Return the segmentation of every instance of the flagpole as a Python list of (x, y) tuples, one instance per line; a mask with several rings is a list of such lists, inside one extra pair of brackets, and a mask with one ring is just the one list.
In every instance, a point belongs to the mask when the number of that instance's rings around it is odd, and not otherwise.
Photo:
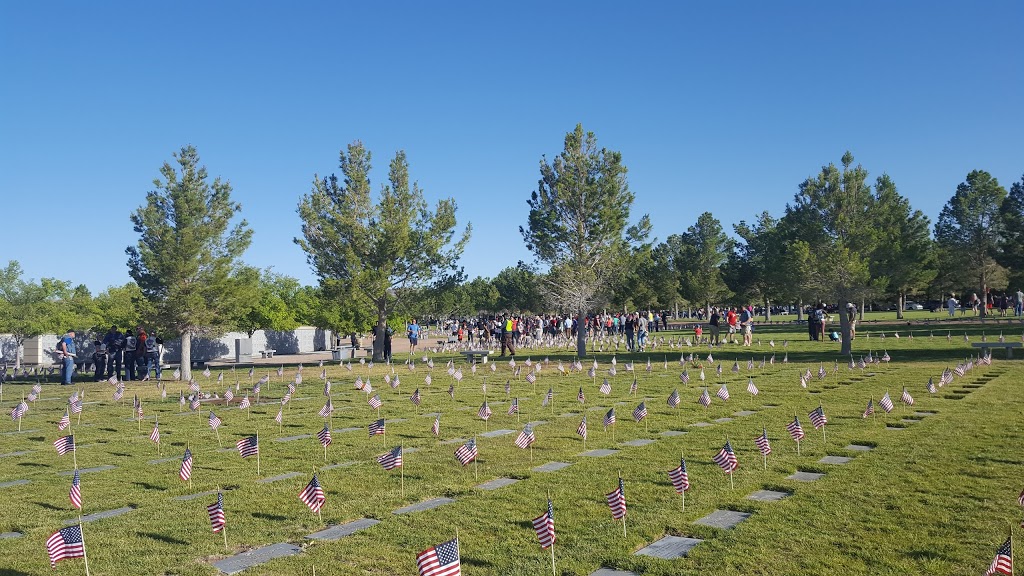
[(73, 457), (73, 463), (74, 467), (76, 470), (78, 469), (77, 464), (77, 443), (76, 443), (73, 435), (72, 434), (73, 451), (72, 449)]
[[(226, 522), (222, 525), (221, 530), (225, 547), (225, 549), (229, 549), (226, 534)], [(222, 487), (218, 486), (218, 494), (222, 493), (221, 492), (221, 488)], [(223, 509), (221, 512), (223, 513)]]
[(400, 450), (403, 455), (403, 463), (400, 469), (400, 481), (401, 496), (404, 500), (404, 470), (405, 466), (404, 449), (404, 444), (400, 444)]
[[(550, 547), (549, 545), (552, 565), (552, 570), (553, 576), (557, 576), (556, 568), (555, 564), (554, 547), (555, 542), (553, 537)], [(551, 501), (550, 490), (548, 490), (547, 498), (549, 505)], [(549, 516), (549, 520), (553, 520), (550, 518)]]
[[(624, 539), (626, 536), (626, 521), (625, 514), (623, 514), (622, 519), (623, 533)], [(620, 470), (618, 476), (620, 486), (622, 485), (621, 472)], [(620, 492), (620, 497), (624, 499), (624, 493)]]
[[(685, 495), (686, 491), (685, 487), (682, 491), (682, 511), (685, 511)], [(681, 463), (683, 460), (683, 452), (681, 449)]]
[(85, 564), (85, 570), (86, 576), (90, 576), (84, 535), (84, 531), (82, 517), (81, 513), (79, 513), (79, 525), (82, 542), (83, 559)]
[[(193, 488), (192, 477), (191, 473), (189, 473), (189, 477), (188, 481), (189, 483), (189, 487), (190, 491)], [(186, 451), (190, 450), (189, 449), (189, 443), (187, 440), (186, 445)]]
[(257, 474), (259, 477), (260, 473), (260, 460), (259, 445), (258, 430), (256, 433), (257, 455)]

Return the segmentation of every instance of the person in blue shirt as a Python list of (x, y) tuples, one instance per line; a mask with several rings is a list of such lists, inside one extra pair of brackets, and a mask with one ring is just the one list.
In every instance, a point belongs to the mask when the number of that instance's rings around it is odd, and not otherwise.
[(415, 353), (420, 331), (420, 327), (414, 317), (407, 326), (407, 333), (410, 343), (410, 349), (412, 353)]
[(61, 368), (62, 385), (70, 385), (72, 382), (72, 376), (74, 371), (75, 365), (74, 361), (77, 353), (74, 340), (75, 334), (75, 330), (71, 329), (58, 341), (56, 351), (62, 363)]

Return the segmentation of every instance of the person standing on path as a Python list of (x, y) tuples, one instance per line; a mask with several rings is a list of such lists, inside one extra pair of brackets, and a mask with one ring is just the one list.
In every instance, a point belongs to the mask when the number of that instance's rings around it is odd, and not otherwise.
[(407, 333), (410, 344), (410, 352), (414, 354), (418, 343), (420, 328), (415, 318), (412, 318), (407, 327)]

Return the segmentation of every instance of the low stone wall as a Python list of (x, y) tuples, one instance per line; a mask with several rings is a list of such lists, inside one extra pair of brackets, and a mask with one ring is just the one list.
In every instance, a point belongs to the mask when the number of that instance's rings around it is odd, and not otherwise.
[[(299, 354), (327, 350), (332, 337), (331, 331), (310, 327), (300, 327), (291, 331), (256, 331), (252, 337), (252, 352), (257, 355), (263, 350), (273, 349), (278, 354)], [(244, 332), (230, 332), (216, 339), (200, 338), (193, 339), (191, 353), (193, 362), (197, 362), (222, 358), (233, 358), (235, 353), (235, 340), (250, 338)], [(53, 352), (59, 340), (59, 336), (50, 334), (28, 339), (23, 346), (22, 363), (30, 366), (55, 364), (56, 360)], [(13, 337), (8, 334), (0, 334), (0, 362), (14, 364), (16, 357), (16, 348)], [(91, 357), (94, 350), (92, 341), (103, 336), (78, 334), (77, 339), (78, 358)], [(180, 361), (180, 339), (164, 339), (165, 352), (163, 358), (166, 363), (176, 363)]]

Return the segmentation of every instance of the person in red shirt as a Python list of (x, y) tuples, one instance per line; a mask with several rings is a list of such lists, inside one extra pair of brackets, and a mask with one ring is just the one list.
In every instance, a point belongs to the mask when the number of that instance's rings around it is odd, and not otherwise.
[(735, 344), (737, 343), (736, 336), (738, 317), (735, 310), (735, 307), (730, 307), (726, 316), (726, 320), (729, 327), (728, 330), (728, 340)]

